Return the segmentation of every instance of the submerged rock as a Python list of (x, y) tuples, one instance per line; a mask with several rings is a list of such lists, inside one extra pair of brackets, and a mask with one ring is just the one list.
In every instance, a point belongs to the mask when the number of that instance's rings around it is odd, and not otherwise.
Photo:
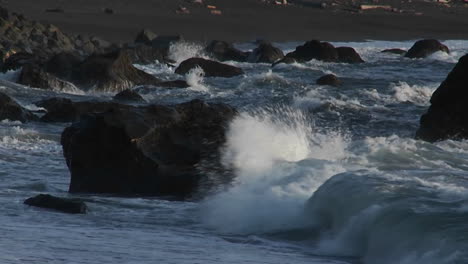
[(223, 61), (231, 61), (246, 62), (249, 55), (249, 53), (241, 51), (237, 49), (231, 44), (224, 41), (213, 40), (205, 49), (207, 53), (212, 55), (212, 56), (218, 60)]
[(412, 58), (423, 58), (428, 56), (436, 52), (441, 51), (448, 53), (450, 53), (448, 47), (444, 45), (437, 40), (433, 39), (423, 39), (425, 40), (420, 40), (415, 43), (408, 51), (405, 55), (405, 57)]
[(391, 49), (387, 49), (380, 51), (383, 53), (388, 53), (401, 55), (406, 54), (407, 51), (402, 49), (397, 48), (393, 48)]
[(82, 201), (74, 199), (61, 198), (46, 194), (39, 194), (39, 195), (29, 198), (24, 201), (24, 204), (32, 206), (51, 209), (66, 213), (77, 214), (86, 214), (88, 210), (87, 205)]
[(460, 60), (433, 94), (430, 101), (431, 105), (428, 110), (421, 118), (420, 123), (420, 127), (416, 133), (416, 137), (430, 142), (447, 139), (468, 139), (468, 133), (468, 54), (465, 54)]
[(113, 97), (113, 100), (117, 101), (126, 102), (145, 102), (145, 101), (142, 96), (135, 91), (129, 89), (123, 90), (125, 91), (120, 92)]
[(319, 85), (326, 85), (335, 86), (339, 86), (343, 83), (342, 82), (338, 77), (333, 74), (329, 74), (325, 75), (316, 80), (316, 83)]
[(214, 61), (207, 60), (202, 58), (191, 58), (184, 61), (180, 64), (178, 68), (176, 68), (175, 73), (183, 75), (188, 73), (191, 70), (199, 66), (204, 72), (206, 77), (232, 77), (244, 74), (243, 69), (233, 66)]
[(37, 120), (38, 118), (30, 111), (26, 109), (21, 106), (14, 100), (9, 96), (6, 94), (2, 92), (0, 92), (0, 120), (4, 120), (7, 119), (13, 121), (19, 121), (23, 122)]
[(268, 43), (262, 43), (255, 49), (253, 51), (249, 56), (248, 59), (249, 62), (258, 63), (273, 63), (280, 60), (284, 58), (284, 54), (282, 50), (273, 46), (272, 44)]

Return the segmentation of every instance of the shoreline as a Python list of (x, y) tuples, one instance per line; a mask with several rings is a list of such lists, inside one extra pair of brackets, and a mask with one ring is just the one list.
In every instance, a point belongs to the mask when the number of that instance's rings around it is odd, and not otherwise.
[[(23, 14), (30, 19), (51, 23), (61, 28), (64, 32), (94, 35), (115, 43), (132, 42), (139, 31), (147, 28), (160, 35), (182, 35), (186, 40), (207, 42), (214, 39), (218, 39), (233, 42), (244, 42), (262, 39), (277, 42), (304, 41), (315, 39), (326, 41), (361, 42), (372, 40), (400, 41), (433, 38), (441, 40), (468, 40), (468, 4), (447, 6), (415, 0), (409, 3), (397, 2), (393, 0), (381, 0), (378, 4), (390, 4), (397, 11), (375, 10), (364, 11), (350, 8), (346, 4), (325, 8), (297, 4), (285, 6), (279, 6), (261, 3), (257, 0), (232, 1), (228, 0), (205, 0), (204, 5), (190, 3), (180, 0), (155, 0), (151, 1), (137, 0), (130, 2), (123, 0), (86, 0), (67, 2), (52, 0), (44, 0), (39, 3), (26, 0), (17, 0), (4, 4), (11, 11)], [(222, 12), (221, 15), (212, 15), (206, 5), (213, 5)], [(176, 12), (180, 6), (186, 7), (190, 14), (177, 14)], [(61, 12), (46, 12), (46, 9), (61, 9)], [(104, 13), (105, 9), (112, 10), (112, 14)]]

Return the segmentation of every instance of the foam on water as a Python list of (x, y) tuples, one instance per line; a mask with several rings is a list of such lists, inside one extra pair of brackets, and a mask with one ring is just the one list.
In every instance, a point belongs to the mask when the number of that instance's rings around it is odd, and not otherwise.
[(209, 92), (209, 88), (204, 84), (204, 78), (205, 74), (202, 68), (197, 66), (189, 71), (185, 76), (187, 84), (189, 85), (191, 90), (196, 91), (205, 92)]
[(169, 49), (169, 58), (177, 63), (176, 64), (176, 65), (180, 64), (183, 61), (190, 58), (197, 57), (207, 58), (203, 45), (196, 43), (181, 41), (179, 41), (172, 44), (171, 45)]

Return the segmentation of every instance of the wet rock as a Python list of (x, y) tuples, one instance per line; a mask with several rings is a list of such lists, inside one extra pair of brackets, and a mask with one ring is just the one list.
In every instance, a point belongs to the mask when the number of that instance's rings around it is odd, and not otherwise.
[(327, 42), (321, 42), (317, 40), (313, 40), (307, 42), (303, 45), (296, 47), (295, 51), (291, 52), (286, 55), (287, 57), (292, 58), (299, 62), (305, 62), (309, 61), (313, 59), (319, 60), (327, 62), (334, 62), (338, 61), (339, 56), (338, 52), (333, 45)]
[(58, 77), (63, 79), (68, 80), (72, 79), (74, 69), (80, 65), (83, 60), (81, 57), (73, 53), (67, 52), (62, 52), (55, 55), (46, 62), (45, 66), (45, 70), (49, 73), (53, 74)]
[(148, 29), (144, 29), (138, 33), (136, 37), (134, 42), (144, 44), (151, 45), (152, 40), (154, 40), (157, 36), (155, 33)]
[(17, 83), (31, 87), (44, 89), (66, 91), (77, 91), (79, 90), (76, 86), (69, 82), (60, 79), (51, 74), (44, 71), (42, 67), (30, 64), (26, 64), (28, 65), (24, 65), (19, 76)]
[(342, 83), (342, 82), (338, 77), (333, 74), (328, 74), (326, 75), (325, 75), (316, 80), (316, 83), (319, 85), (327, 85), (334, 86), (336, 87), (341, 85)]
[(160, 82), (157, 78), (149, 74), (134, 67), (128, 54), (123, 50), (117, 51), (105, 54), (92, 55), (84, 60), (74, 74), (73, 78), (76, 83), (89, 89), (100, 91), (108, 91), (119, 92), (133, 87), (137, 85), (147, 85), (156, 84)]
[(213, 40), (206, 48), (206, 52), (210, 54), (215, 58), (218, 60), (223, 61), (231, 61), (246, 62), (248, 58), (249, 54), (249, 53), (244, 52), (237, 49), (231, 44), (224, 41)]
[(171, 88), (186, 88), (190, 87), (186, 81), (182, 80), (175, 80), (173, 81), (169, 81), (161, 82), (154, 86), (162, 87)]
[(178, 68), (176, 68), (175, 73), (184, 75), (194, 68), (199, 67), (204, 71), (206, 77), (232, 77), (244, 74), (244, 72), (240, 68), (233, 66), (214, 61), (207, 60), (202, 58), (191, 58), (184, 61), (180, 64)]
[(388, 53), (401, 55), (406, 54), (407, 51), (402, 49), (394, 48), (390, 49), (386, 49), (381, 51), (383, 53)]
[(433, 94), (430, 101), (431, 105), (426, 113), (421, 117), (420, 126), (416, 134), (417, 138), (431, 142), (448, 139), (468, 139), (468, 104), (466, 103), (468, 99), (468, 54), (465, 54), (460, 60)]
[(340, 47), (336, 48), (331, 44), (327, 42), (321, 42), (317, 40), (313, 40), (307, 42), (303, 45), (296, 47), (295, 51), (288, 53), (286, 57), (292, 58), (299, 62), (305, 62), (309, 61), (313, 59), (328, 62), (358, 63), (364, 62), (360, 56), (353, 48), (349, 47)]
[(336, 49), (338, 53), (338, 60), (339, 62), (348, 63), (363, 63), (364, 61), (360, 56), (355, 50), (354, 48), (348, 47), (339, 47)]
[(161, 48), (150, 46), (143, 44), (137, 44), (137, 45), (129, 47), (124, 48), (126, 52), (130, 58), (133, 64), (149, 64), (154, 63), (157, 61), (162, 63), (169, 62), (168, 55), (168, 48)]
[(16, 70), (21, 68), (22, 67), (27, 64), (34, 63), (39, 63), (39, 58), (34, 55), (30, 53), (24, 52), (19, 52), (13, 51), (13, 52), (7, 55), (5, 60), (2, 66), (2, 72), (5, 72), (11, 70)]
[(32, 206), (51, 209), (62, 212), (66, 213), (75, 214), (86, 214), (88, 210), (87, 206), (84, 202), (77, 199), (73, 199), (61, 198), (46, 194), (40, 194), (36, 196), (29, 198), (24, 201), (24, 204)]
[(18, 103), (9, 96), (7, 94), (0, 92), (0, 120), (4, 120), (7, 119), (13, 121), (19, 121), (24, 122), (29, 121), (33, 121), (38, 119), (33, 113), (19, 105)]
[(273, 46), (272, 44), (268, 43), (262, 43), (255, 49), (253, 51), (249, 56), (248, 59), (249, 62), (258, 63), (273, 63), (280, 60), (284, 58), (284, 54), (282, 50)]
[[(217, 150), (225, 141), (225, 127), (236, 111), (223, 104), (206, 104), (200, 100), (169, 107), (160, 106), (136, 107), (127, 106), (126, 110), (118, 109), (102, 113), (88, 114), (81, 117), (79, 121), (64, 130), (61, 141), (67, 163), (71, 173), (70, 192), (86, 192), (143, 195), (167, 195), (183, 198), (197, 191), (200, 181), (204, 174), (198, 173), (196, 168), (202, 159), (210, 159), (217, 154)], [(147, 130), (143, 136), (141, 131), (132, 131), (135, 119), (146, 124)], [(147, 117), (140, 116), (143, 112)]]
[(272, 66), (273, 67), (277, 65), (278, 64), (284, 63), (287, 64), (292, 64), (297, 62), (294, 58), (288, 57), (284, 57), (284, 58), (278, 61), (273, 63)]
[(39, 101), (34, 103), (36, 106), (44, 108), (47, 110), (46, 114), (41, 117), (41, 121), (48, 122), (71, 122), (75, 120), (77, 115), (77, 111), (75, 106), (73, 102), (69, 99), (65, 98), (60, 98), (54, 97), (56, 98), (51, 98)]
[(141, 95), (134, 91), (129, 89), (127, 89), (120, 92), (113, 97), (113, 100), (123, 102), (145, 102), (145, 101)]
[(405, 57), (412, 58), (423, 58), (428, 56), (436, 52), (441, 51), (448, 53), (449, 53), (449, 51), (448, 47), (444, 45), (437, 40), (433, 39), (426, 39), (424, 40), (420, 40), (415, 43), (408, 51), (405, 55)]

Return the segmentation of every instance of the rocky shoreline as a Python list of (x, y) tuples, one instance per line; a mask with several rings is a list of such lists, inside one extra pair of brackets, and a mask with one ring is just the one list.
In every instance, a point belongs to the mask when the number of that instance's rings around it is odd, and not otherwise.
[[(162, 81), (132, 65), (136, 63), (144, 64), (157, 61), (171, 65), (175, 63), (168, 58), (169, 46), (184, 39), (180, 36), (158, 36), (149, 30), (143, 30), (137, 34), (134, 43), (117, 45), (97, 38), (63, 33), (57, 27), (30, 21), (21, 15), (12, 14), (2, 7), (0, 11), (3, 34), (0, 44), (2, 48), (1, 71), (21, 70), (16, 83), (37, 88), (61, 90), (101, 91), (116, 94), (114, 100), (106, 102), (75, 102), (65, 98), (48, 98), (34, 104), (47, 110), (39, 115), (24, 108), (8, 95), (0, 92), (0, 119), (18, 120), (22, 122), (56, 122), (73, 123), (62, 132), (61, 142), (65, 159), (71, 174), (69, 193), (102, 193), (118, 195), (168, 196), (180, 199), (191, 199), (204, 194), (217, 184), (229, 184), (234, 176), (221, 165), (218, 152), (226, 141), (225, 133), (230, 121), (238, 114), (235, 108), (223, 103), (214, 104), (196, 100), (176, 105), (161, 105), (147, 104), (132, 88), (137, 86), (175, 88), (185, 88), (189, 85), (183, 80)], [(240, 51), (228, 42), (214, 40), (206, 46), (205, 51), (212, 59), (190, 58), (180, 63), (174, 71), (182, 76), (199, 67), (207, 77), (230, 77), (244, 74), (242, 69), (229, 65), (228, 60), (250, 63), (271, 63), (273, 67), (279, 63), (303, 63), (313, 59), (327, 62), (350, 63), (366, 63), (352, 47), (334, 47), (331, 43), (314, 40), (308, 41), (287, 54), (267, 41), (259, 43), (257, 48), (250, 52)], [(462, 102), (466, 96), (462, 88), (468, 84), (465, 55), (435, 93), (431, 101), (432, 105), (427, 114), (422, 117), (417, 137), (429, 141), (434, 141), (449, 138), (467, 138), (468, 127)], [(433, 39), (417, 41), (409, 51), (396, 50), (384, 51), (398, 53), (409, 58), (422, 58), (438, 51), (450, 53), (448, 47)], [(322, 85), (341, 86), (341, 81), (334, 76), (325, 76), (316, 81)], [(455, 95), (457, 104), (449, 103)], [(142, 105), (134, 106), (131, 102), (138, 102)], [(203, 174), (198, 170), (203, 166)]]

